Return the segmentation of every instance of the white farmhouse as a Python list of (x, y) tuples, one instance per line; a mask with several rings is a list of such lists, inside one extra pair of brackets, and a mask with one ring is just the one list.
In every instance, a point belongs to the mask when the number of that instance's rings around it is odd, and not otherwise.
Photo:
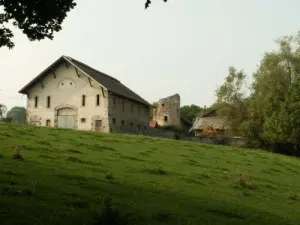
[(150, 104), (116, 79), (90, 67), (89, 66), (70, 57), (62, 56), (18, 92), (27, 95), (27, 115), (26, 117), (27, 123), (42, 126), (51, 126), (55, 127), (85, 130), (92, 130), (100, 132), (112, 132), (124, 129), (131, 129), (140, 130), (147, 129), (149, 118), (149, 114)]

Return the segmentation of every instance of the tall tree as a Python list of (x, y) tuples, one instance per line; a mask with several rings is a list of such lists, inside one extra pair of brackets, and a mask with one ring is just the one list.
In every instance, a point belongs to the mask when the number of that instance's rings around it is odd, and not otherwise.
[(40, 40), (47, 38), (52, 40), (54, 36), (54, 33), (59, 31), (63, 28), (61, 26), (69, 11), (73, 9), (76, 5), (75, 0), (46, 0), (40, 1), (26, 0), (0, 0), (0, 7), (3, 8), (4, 12), (0, 14), (0, 47), (5, 46), (9, 48), (13, 48), (14, 44), (12, 40), (13, 36), (12, 30), (6, 25), (10, 23), (22, 30), (23, 32), (31, 41)]
[(296, 118), (297, 108), (295, 108), (295, 113), (291, 108), (297, 107), (293, 102), (296, 102), (297, 84), (300, 73), (300, 33), (296, 36), (289, 36), (280, 38), (277, 42), (279, 50), (266, 53), (263, 58), (258, 68), (257, 72), (253, 75), (254, 81), (252, 87), (251, 101), (248, 108), (249, 112), (249, 121), (256, 126), (255, 127), (248, 122), (248, 130), (255, 134), (255, 135), (251, 137), (266, 145), (271, 146), (275, 149), (280, 145), (287, 142), (294, 143), (290, 131), (297, 130), (297, 121), (292, 122), (287, 118), (291, 117)]
[(246, 77), (245, 73), (241, 70), (242, 71), (237, 71), (237, 69), (233, 67), (230, 67), (228, 76), (225, 79), (224, 83), (216, 90), (217, 100), (214, 105), (218, 107), (220, 116), (224, 116), (226, 117), (230, 127), (230, 131), (234, 134), (240, 134), (241, 131), (240, 126), (245, 120), (247, 116), (246, 105), (246, 97), (245, 93)]

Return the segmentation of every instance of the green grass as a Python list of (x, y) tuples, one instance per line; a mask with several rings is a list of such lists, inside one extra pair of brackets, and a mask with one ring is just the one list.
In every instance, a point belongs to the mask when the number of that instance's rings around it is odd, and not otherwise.
[[(113, 134), (99, 134), (91, 132), (64, 130), (7, 124), (1, 123), (0, 128), (0, 225), (65, 224), (84, 224), (88, 225), (101, 224), (123, 224), (127, 221), (137, 224), (182, 224), (186, 225), (201, 224), (224, 225), (228, 224), (267, 225), (299, 224), (300, 218), (299, 210), (300, 206), (300, 159), (259, 151), (181, 141), (140, 136)], [(120, 214), (132, 216), (124, 217), (124, 222), (104, 222), (103, 206), (108, 196), (115, 202), (115, 206)], [(15, 156), (19, 149), (22, 160)]]

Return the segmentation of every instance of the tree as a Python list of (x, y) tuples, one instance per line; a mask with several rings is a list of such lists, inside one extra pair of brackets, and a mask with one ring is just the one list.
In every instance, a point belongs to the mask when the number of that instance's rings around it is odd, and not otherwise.
[[(0, 0), (0, 8), (2, 7), (5, 13), (0, 13), (0, 48), (5, 46), (10, 49), (14, 47), (15, 45), (12, 39), (14, 36), (12, 30), (6, 25), (10, 23), (14, 26), (19, 28), (28, 37), (30, 41), (39, 41), (47, 38), (51, 40), (54, 38), (54, 33), (58, 32), (62, 29), (61, 25), (67, 16), (67, 13), (71, 11), (76, 5), (75, 0), (43, 0), (39, 1), (27, 0)], [(150, 0), (146, 0), (145, 5), (145, 9), (149, 8), (152, 1)], [(169, 0), (164, 0), (162, 1), (166, 2)]]
[(76, 5), (75, 0), (59, 0), (35, 1), (29, 0), (25, 1), (21, 0), (0, 0), (0, 7), (3, 7), (4, 13), (0, 13), (0, 47), (5, 46), (9, 48), (13, 48), (14, 44), (12, 40), (13, 36), (12, 30), (6, 26), (10, 23), (22, 30), (24, 34), (28, 37), (30, 41), (41, 40), (47, 38), (52, 40), (54, 36), (54, 33), (59, 31), (63, 28), (61, 26), (69, 11), (73, 9)]
[(248, 107), (248, 115), (249, 117), (247, 122), (248, 134), (249, 137), (258, 141), (263, 145), (270, 148), (275, 151), (284, 146), (291, 144), (297, 148), (300, 146), (296, 141), (297, 136), (295, 134), (298, 128), (296, 127), (299, 125), (297, 121), (300, 115), (296, 104), (299, 85), (298, 86), (300, 71), (300, 33), (296, 36), (289, 36), (280, 38), (277, 42), (279, 50), (266, 53), (265, 54), (256, 72), (253, 77), (252, 91)]
[(0, 104), (0, 119), (4, 119), (3, 118), (7, 110), (7, 108), (4, 104)]
[(11, 119), (12, 122), (17, 123), (25, 123), (26, 115), (26, 109), (23, 107), (13, 107), (12, 109), (8, 111), (6, 117), (10, 119)]
[[(145, 7), (146, 10), (150, 5), (152, 1), (153, 0), (146, 0)], [(167, 2), (169, 0), (164, 0), (162, 1)]]
[(233, 134), (241, 134), (241, 125), (246, 119), (247, 115), (247, 111), (245, 90), (246, 80), (245, 82), (246, 77), (245, 73), (241, 70), (242, 71), (237, 71), (237, 69), (233, 67), (230, 67), (228, 76), (225, 79), (224, 83), (216, 90), (217, 100), (214, 105), (219, 107), (218, 112), (220, 116), (225, 116), (229, 124), (230, 130)]
[(199, 116), (200, 112), (204, 111), (202, 110), (204, 109), (196, 105), (192, 104), (193, 105), (186, 105), (181, 107), (180, 110), (180, 115), (184, 118), (188, 119), (190, 121), (194, 121), (197, 116)]

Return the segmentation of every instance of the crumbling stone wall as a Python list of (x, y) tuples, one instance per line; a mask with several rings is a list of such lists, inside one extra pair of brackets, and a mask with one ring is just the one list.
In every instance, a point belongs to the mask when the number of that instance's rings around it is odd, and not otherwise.
[(159, 100), (156, 108), (153, 109), (153, 120), (157, 121), (158, 125), (161, 126), (172, 126), (181, 127), (180, 116), (180, 98), (179, 94), (175, 94), (175, 95), (170, 96)]

